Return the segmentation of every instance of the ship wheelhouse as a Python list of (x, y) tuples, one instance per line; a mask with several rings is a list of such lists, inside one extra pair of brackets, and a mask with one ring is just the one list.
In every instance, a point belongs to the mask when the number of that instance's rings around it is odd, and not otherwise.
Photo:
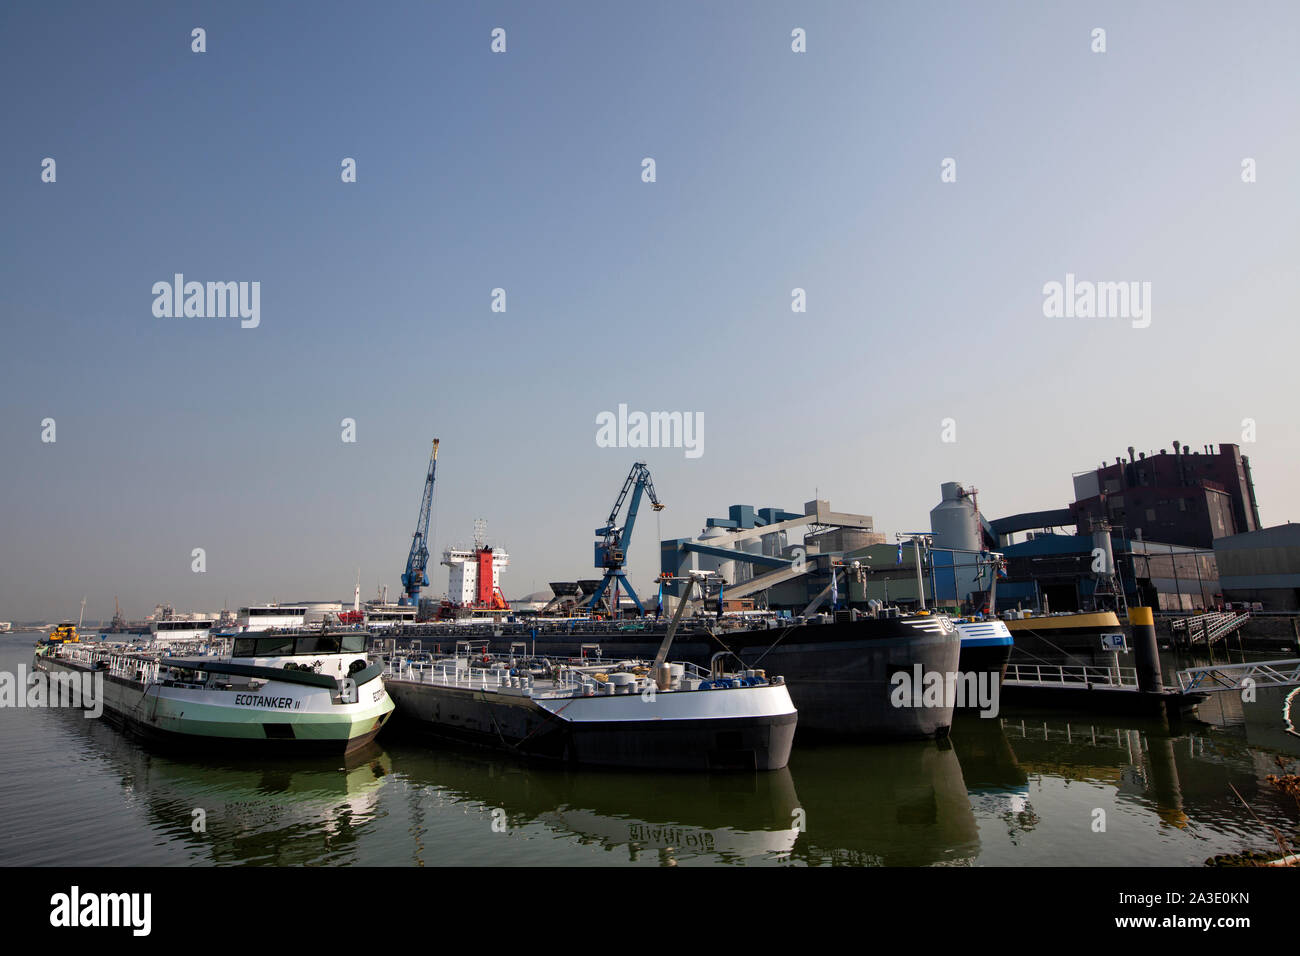
[(367, 635), (364, 631), (351, 633), (271, 634), (244, 635), (236, 637), (233, 644), (232, 659), (257, 659), (334, 654), (366, 653)]

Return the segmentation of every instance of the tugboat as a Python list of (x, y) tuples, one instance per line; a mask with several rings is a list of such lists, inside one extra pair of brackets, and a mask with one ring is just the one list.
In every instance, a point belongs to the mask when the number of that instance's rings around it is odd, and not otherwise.
[(74, 675), (85, 684), (93, 682), (102, 698), (103, 713), (112, 723), (158, 746), (291, 753), (350, 753), (371, 741), (394, 710), (377, 667), (363, 657), (367, 634), (359, 630), (345, 633), (293, 632), (248, 634), (237, 637), (228, 656), (218, 653), (219, 644), (207, 645), (212, 656), (172, 657), (156, 652), (131, 651), (125, 645), (102, 643), (83, 645), (64, 640), (37, 645), (34, 668), (52, 675)]
[(44, 640), (42, 643), (52, 644), (81, 643), (77, 626), (68, 620), (57, 625)]

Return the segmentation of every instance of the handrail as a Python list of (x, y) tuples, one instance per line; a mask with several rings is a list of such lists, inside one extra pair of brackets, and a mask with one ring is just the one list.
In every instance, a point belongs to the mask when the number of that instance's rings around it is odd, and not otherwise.
[(1177, 671), (1176, 675), (1180, 688), (1185, 691), (1208, 687), (1218, 690), (1240, 690), (1248, 678), (1257, 686), (1289, 686), (1300, 683), (1300, 659), (1285, 659), (1281, 660), (1210, 665)]
[(1065, 665), (1009, 663), (1002, 683), (1019, 684), (1035, 684), (1047, 686), (1095, 686), (1117, 688), (1138, 687), (1137, 669), (1130, 667), (1110, 667), (1086, 665)]

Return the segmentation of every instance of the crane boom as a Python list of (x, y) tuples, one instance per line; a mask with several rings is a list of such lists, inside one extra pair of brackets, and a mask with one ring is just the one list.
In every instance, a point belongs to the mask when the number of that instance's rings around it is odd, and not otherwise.
[[(594, 610), (612, 582), (615, 586), (615, 595), (620, 587), (631, 597), (640, 614), (644, 615), (644, 609), (635, 591), (627, 580), (624, 570), (628, 548), (643, 494), (648, 495), (654, 511), (661, 511), (665, 506), (658, 500), (648, 467), (645, 462), (636, 462), (631, 468), (604, 526), (595, 529), (595, 534), (600, 537), (595, 546), (595, 564), (605, 571), (600, 585), (587, 604), (589, 610)], [(617, 524), (625, 501), (628, 505), (627, 517), (621, 528)], [(612, 611), (617, 615), (618, 606), (612, 606)]]
[(435, 438), (432, 443), (432, 447), (419, 515), (404, 573), (401, 578), (405, 595), (398, 601), (401, 605), (418, 607), (421, 588), (430, 585), (426, 570), (429, 554), (427, 538), (431, 513), (439, 440)]

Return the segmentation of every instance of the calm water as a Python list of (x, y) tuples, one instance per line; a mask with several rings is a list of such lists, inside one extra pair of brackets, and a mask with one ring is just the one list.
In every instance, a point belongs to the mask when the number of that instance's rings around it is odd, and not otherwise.
[[(1006, 712), (1000, 720), (961, 719), (948, 742), (798, 747), (788, 770), (764, 775), (669, 775), (541, 770), (491, 755), (384, 742), (349, 760), (189, 762), (150, 754), (105, 724), (68, 712), (0, 708), (0, 865), (362, 864), (367, 865), (513, 864), (518, 865), (832, 864), (891, 865), (1196, 865), (1216, 853), (1269, 848), (1271, 839), (1232, 794), (1234, 785), (1263, 820), (1295, 836), (1300, 815), (1263, 781), (1280, 753), (1297, 760), (1300, 739), (1281, 733), (1280, 722), (1257, 722), (1238, 708), (1210, 709), (1215, 721), (1171, 736), (1152, 724)], [(0, 636), (0, 671), (30, 667), (32, 634)], [(206, 833), (193, 832), (194, 810), (206, 811)], [(1106, 813), (1106, 833), (1092, 832), (1095, 809)]]

